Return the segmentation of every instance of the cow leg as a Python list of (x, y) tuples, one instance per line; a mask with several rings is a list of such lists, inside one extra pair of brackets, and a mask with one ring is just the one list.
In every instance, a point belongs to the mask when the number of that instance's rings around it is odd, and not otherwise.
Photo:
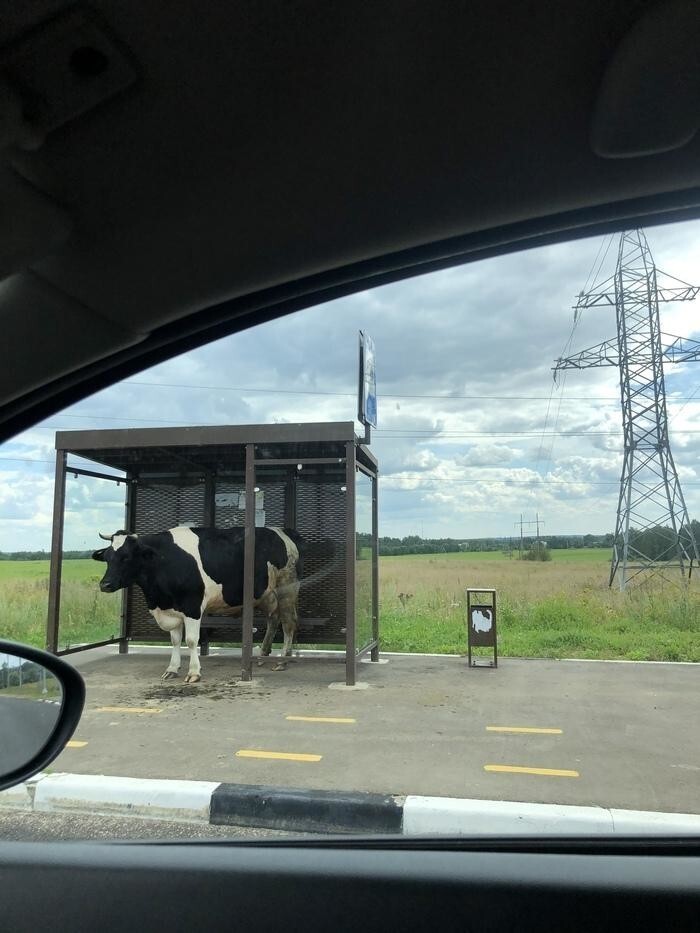
[(268, 613), (268, 617), (266, 631), (260, 650), (260, 657), (258, 660), (258, 666), (263, 666), (263, 658), (271, 654), (272, 646), (279, 624), (279, 606), (276, 594), (273, 589), (268, 591), (259, 602), (259, 606)]
[(270, 590), (260, 601), (261, 607), (267, 611), (267, 628), (263, 642), (260, 648), (260, 654), (267, 656), (272, 650), (272, 643), (275, 639), (280, 620), (280, 603), (274, 590)]
[(183, 615), (174, 611), (162, 610), (155, 608), (151, 613), (160, 629), (170, 634), (172, 648), (170, 662), (161, 679), (165, 680), (176, 678), (180, 669), (181, 663), (180, 648), (182, 639)]
[(282, 623), (284, 638), (282, 655), (289, 658), (292, 654), (293, 644), (297, 628), (297, 619), (296, 612), (283, 620)]
[(162, 676), (162, 680), (178, 678), (181, 665), (180, 645), (181, 646), (183, 627), (181, 623), (170, 630), (170, 634), (172, 649), (170, 662), (166, 670)]
[(260, 655), (257, 662), (258, 666), (262, 666), (265, 658), (271, 654), (272, 646), (279, 624), (279, 619), (276, 614), (268, 619), (266, 631), (260, 650)]
[(200, 619), (189, 618), (185, 617), (185, 636), (186, 644), (190, 652), (188, 673), (185, 678), (185, 683), (191, 684), (201, 680), (201, 670), (198, 652), (198, 646), (200, 630)]
[(297, 628), (297, 599), (299, 587), (298, 583), (287, 584), (282, 595), (278, 590), (279, 608), (279, 613), (282, 625), (284, 637), (283, 647), (280, 657), (280, 661), (275, 665), (274, 670), (284, 670), (287, 666), (286, 659), (292, 656), (293, 644)]

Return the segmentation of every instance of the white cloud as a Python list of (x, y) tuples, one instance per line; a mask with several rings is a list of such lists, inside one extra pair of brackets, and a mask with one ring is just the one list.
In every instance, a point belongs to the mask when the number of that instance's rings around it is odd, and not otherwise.
[(512, 461), (517, 453), (517, 449), (501, 445), (487, 443), (472, 447), (466, 454), (461, 455), (457, 458), (457, 462), (466, 466), (491, 466), (497, 464), (506, 463)]
[[(608, 531), (614, 523), (622, 441), (617, 369), (568, 370), (553, 388), (552, 367), (572, 332), (574, 298), (586, 281), (601, 243), (596, 239), (535, 250), (461, 267), (351, 296), (250, 330), (170, 361), (83, 401), (13, 440), (0, 451), (0, 550), (50, 546), (54, 430), (155, 425), (353, 420), (356, 410), (357, 330), (371, 332), (377, 348), (380, 427), (371, 443), (381, 465), (380, 521), (383, 533), (468, 536), (509, 534), (520, 513), (542, 513), (548, 533)], [(672, 445), (691, 514), (700, 516), (700, 364), (666, 367)], [(65, 533), (67, 547), (93, 547), (98, 529), (116, 529), (123, 522), (123, 487), (73, 479)], [(659, 267), (688, 282), (699, 277), (700, 223), (653, 229), (647, 233)], [(583, 313), (566, 353), (572, 353), (615, 336), (614, 309), (596, 308)], [(667, 306), (662, 311), (662, 329), (687, 336), (697, 329), (697, 302)], [(612, 272), (614, 247), (601, 277)], [(684, 401), (697, 390), (696, 401)]]

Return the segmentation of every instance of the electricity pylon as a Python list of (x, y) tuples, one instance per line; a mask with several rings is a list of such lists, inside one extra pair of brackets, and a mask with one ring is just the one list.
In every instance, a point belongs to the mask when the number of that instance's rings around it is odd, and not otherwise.
[[(621, 234), (615, 274), (599, 286), (579, 295), (575, 309), (575, 321), (583, 309), (601, 306), (615, 307), (618, 337), (556, 361), (555, 374), (564, 369), (581, 369), (614, 365), (619, 367), (624, 441), (624, 454), (609, 583), (611, 587), (618, 572), (620, 589), (624, 590), (631, 580), (648, 571), (678, 570), (684, 583), (690, 579), (693, 561), (699, 562), (698, 551), (669, 444), (663, 362), (686, 362), (700, 360), (700, 342), (663, 333), (660, 329), (659, 303), (693, 300), (700, 290), (656, 269), (644, 232), (639, 228)], [(668, 528), (661, 553), (648, 532), (660, 526)]]

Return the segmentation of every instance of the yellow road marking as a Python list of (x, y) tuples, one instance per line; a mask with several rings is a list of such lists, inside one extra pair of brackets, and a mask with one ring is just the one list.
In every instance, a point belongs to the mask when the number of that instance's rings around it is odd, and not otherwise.
[(510, 726), (486, 726), (486, 731), (504, 733), (544, 734), (562, 734), (563, 730), (556, 728), (522, 727)]
[(529, 767), (502, 765), (485, 765), (483, 770), (490, 772), (527, 774), (576, 778), (580, 776), (578, 772), (574, 770), (556, 769)]
[(66, 744), (66, 748), (81, 748), (85, 747), (88, 743), (87, 741), (73, 740), (69, 740)]
[(285, 720), (293, 721), (325, 723), (342, 724), (353, 724), (357, 722), (354, 718), (332, 717), (322, 717), (304, 716), (288, 715)]
[(285, 760), (305, 762), (317, 762), (322, 759), (322, 755), (265, 751), (243, 749), (236, 752), (236, 757), (263, 759)]
[(96, 709), (96, 712), (129, 713), (142, 714), (157, 714), (163, 711), (159, 708), (131, 707), (106, 706), (108, 707), (101, 707)]

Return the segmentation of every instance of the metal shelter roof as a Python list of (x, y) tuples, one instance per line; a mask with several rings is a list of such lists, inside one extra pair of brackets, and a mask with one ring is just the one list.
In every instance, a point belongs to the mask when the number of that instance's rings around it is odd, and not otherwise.
[[(56, 434), (56, 448), (126, 473), (199, 471), (217, 473), (245, 469), (245, 445), (256, 444), (256, 465), (294, 459), (301, 461), (322, 457), (330, 466), (335, 459), (340, 465), (345, 457), (345, 443), (357, 440), (353, 422), (324, 422), (320, 423), (300, 423), (112, 429), (88, 431), (63, 431)], [(377, 461), (367, 447), (357, 443), (357, 459), (372, 471), (376, 471)]]

